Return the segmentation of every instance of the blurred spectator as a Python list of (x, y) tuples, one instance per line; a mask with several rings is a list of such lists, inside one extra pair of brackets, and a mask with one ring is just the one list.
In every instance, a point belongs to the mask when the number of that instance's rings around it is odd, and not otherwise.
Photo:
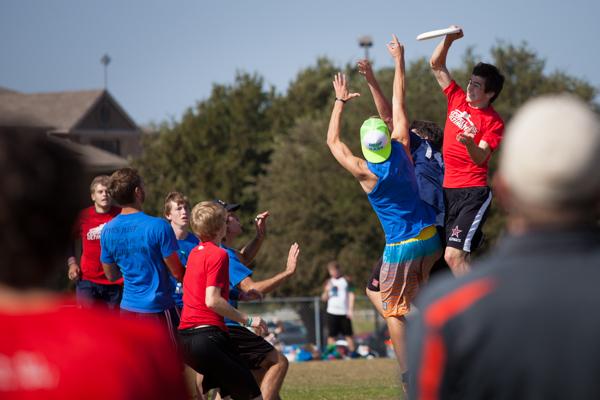
[(52, 277), (63, 273), (65, 256), (76, 217), (84, 202), (82, 196), (86, 191), (82, 178), (83, 165), (61, 145), (45, 136), (4, 133), (0, 137), (0, 180), (3, 189), (0, 193), (0, 248), (4, 263), (0, 273), (0, 399), (79, 399), (83, 398), (112, 399), (163, 398), (186, 399), (185, 385), (177, 356), (169, 347), (169, 340), (162, 330), (150, 323), (125, 319), (101, 309), (79, 309), (73, 306), (73, 300), (51, 292), (47, 286)]

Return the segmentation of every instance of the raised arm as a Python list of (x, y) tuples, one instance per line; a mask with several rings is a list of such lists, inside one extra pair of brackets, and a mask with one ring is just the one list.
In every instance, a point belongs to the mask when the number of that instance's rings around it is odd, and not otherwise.
[(254, 221), (255, 225), (256, 231), (255, 237), (242, 248), (238, 253), (238, 257), (243, 264), (247, 266), (253, 261), (261, 247), (263, 242), (266, 235), (266, 222), (269, 216), (269, 211), (264, 211), (256, 216)]
[(357, 64), (359, 73), (365, 77), (379, 115), (382, 120), (386, 123), (390, 132), (393, 131), (392, 107), (388, 100), (385, 97), (374, 75), (370, 62), (366, 59), (359, 61)]
[(344, 74), (338, 73), (334, 78), (333, 85), (335, 90), (336, 98), (332, 112), (328, 129), (327, 138), (327, 144), (331, 152), (338, 162), (344, 168), (357, 178), (364, 190), (368, 192), (374, 187), (377, 178), (369, 170), (366, 164), (366, 161), (353, 155), (351, 151), (346, 144), (341, 141), (340, 136), (341, 117), (345, 103), (355, 97), (359, 96), (359, 93), (348, 93), (346, 78)]
[[(463, 31), (458, 32), (458, 33), (447, 35), (444, 38), (435, 49), (430, 60), (430, 66), (435, 77), (442, 90), (446, 89), (450, 85), (452, 78), (446, 66), (446, 59), (448, 51), (453, 42), (463, 37)], [(458, 26), (450, 26), (454, 28)]]
[(389, 52), (394, 60), (395, 70), (393, 85), (393, 95), (392, 104), (394, 129), (391, 135), (391, 139), (400, 142), (403, 146), (405, 151), (410, 159), (412, 160), (410, 148), (409, 124), (406, 110), (405, 99), (405, 72), (404, 47), (393, 34), (392, 40), (387, 46)]
[(244, 292), (248, 292), (252, 290), (265, 294), (274, 290), (289, 278), (295, 274), (297, 265), (297, 261), (300, 250), (298, 243), (293, 243), (289, 249), (286, 267), (283, 271), (267, 279), (259, 281), (254, 281), (251, 277), (247, 277), (240, 282), (239, 286)]

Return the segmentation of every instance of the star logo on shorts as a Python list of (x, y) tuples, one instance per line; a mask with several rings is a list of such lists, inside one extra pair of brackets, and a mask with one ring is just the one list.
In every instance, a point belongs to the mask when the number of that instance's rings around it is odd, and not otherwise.
[(451, 237), (456, 237), (458, 238), (460, 233), (463, 231), (459, 229), (458, 224), (456, 227), (452, 229), (452, 232)]

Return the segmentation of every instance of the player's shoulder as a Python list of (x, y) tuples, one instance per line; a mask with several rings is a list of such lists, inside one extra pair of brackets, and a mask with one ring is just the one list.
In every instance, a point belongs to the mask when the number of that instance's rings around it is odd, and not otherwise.
[(229, 257), (228, 252), (222, 247), (218, 246), (211, 242), (201, 242), (197, 247), (198, 250), (202, 252), (208, 257), (219, 259), (228, 259)]
[(502, 117), (496, 110), (493, 106), (494, 105), (491, 105), (485, 109), (488, 122), (489, 125), (500, 126), (504, 126), (504, 121)]

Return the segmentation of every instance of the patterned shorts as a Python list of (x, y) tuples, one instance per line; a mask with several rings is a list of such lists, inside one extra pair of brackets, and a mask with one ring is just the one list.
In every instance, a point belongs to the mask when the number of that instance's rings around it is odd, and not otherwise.
[(417, 237), (409, 239), (396, 243), (386, 244), (383, 256), (383, 261), (381, 266), (379, 283), (384, 317), (398, 317), (407, 314), (410, 309), (410, 304), (416, 296), (420, 288), (428, 279), (431, 268), (435, 262), (442, 254), (442, 247), (435, 226), (429, 226), (421, 231)]

